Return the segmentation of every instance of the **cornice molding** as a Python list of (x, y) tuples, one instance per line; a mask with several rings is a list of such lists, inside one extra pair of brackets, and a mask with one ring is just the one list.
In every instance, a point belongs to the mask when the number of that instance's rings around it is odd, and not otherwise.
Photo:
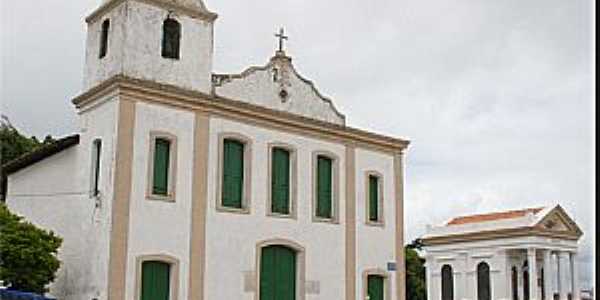
[(285, 112), (262, 107), (248, 103), (217, 96), (150, 81), (130, 78), (122, 75), (117, 75), (107, 80), (71, 100), (77, 109), (83, 109), (101, 97), (116, 90), (116, 94), (131, 99), (170, 105), (185, 109), (202, 111), (232, 119), (251, 122), (262, 126), (266, 126), (281, 130), (285, 130), (325, 139), (395, 154), (401, 154), (409, 146), (410, 141), (378, 134), (347, 126), (330, 123)]
[(91, 13), (85, 20), (87, 23), (91, 23), (97, 20), (103, 16), (109, 11), (123, 3), (130, 1), (135, 1), (163, 8), (169, 11), (175, 12), (179, 14), (186, 15), (192, 18), (204, 20), (208, 22), (213, 22), (217, 19), (218, 15), (214, 13), (207, 10), (203, 7), (199, 9), (195, 9), (184, 6), (178, 4), (172, 3), (156, 0), (110, 0)]
[(546, 230), (536, 227), (527, 226), (525, 227), (493, 230), (470, 233), (449, 235), (444, 236), (424, 238), (422, 241), (425, 246), (429, 246), (465, 242), (489, 240), (511, 238), (516, 237), (533, 236), (554, 238), (568, 240), (577, 241), (580, 237), (579, 233), (572, 231), (560, 231)]

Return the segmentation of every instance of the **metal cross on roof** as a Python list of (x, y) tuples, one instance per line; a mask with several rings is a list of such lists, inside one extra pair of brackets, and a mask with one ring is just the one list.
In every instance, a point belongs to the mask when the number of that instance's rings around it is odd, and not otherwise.
[(275, 35), (279, 40), (279, 51), (282, 52), (284, 51), (284, 40), (288, 40), (289, 37), (285, 35), (284, 28), (280, 28), (280, 30), (278, 34), (275, 34)]

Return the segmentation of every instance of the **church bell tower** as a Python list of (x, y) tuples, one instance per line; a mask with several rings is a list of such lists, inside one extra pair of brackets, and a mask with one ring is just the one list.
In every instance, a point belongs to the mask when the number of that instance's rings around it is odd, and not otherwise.
[(169, 85), (200, 92), (209, 93), (211, 89), (211, 82), (213, 47), (213, 28), (217, 15), (207, 10), (202, 0), (103, 0), (101, 7), (94, 11), (86, 20), (88, 27), (86, 46), (86, 58), (84, 76), (84, 92), (117, 75)]

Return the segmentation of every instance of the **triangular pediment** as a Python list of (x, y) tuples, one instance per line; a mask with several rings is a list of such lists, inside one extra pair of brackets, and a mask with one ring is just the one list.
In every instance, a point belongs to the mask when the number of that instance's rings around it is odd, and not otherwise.
[(579, 237), (583, 234), (581, 230), (571, 217), (566, 213), (562, 207), (556, 205), (556, 207), (547, 212), (535, 225), (534, 227), (544, 231), (556, 232), (575, 236)]

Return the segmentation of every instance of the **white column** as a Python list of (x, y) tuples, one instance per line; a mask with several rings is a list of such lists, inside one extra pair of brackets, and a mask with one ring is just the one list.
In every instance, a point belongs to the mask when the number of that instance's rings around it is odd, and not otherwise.
[(527, 252), (528, 257), (529, 279), (528, 277), (529, 283), (529, 300), (539, 300), (537, 279), (538, 277), (537, 270), (536, 249), (530, 248)]
[(472, 274), (473, 269), (471, 265), (471, 261), (469, 253), (468, 252), (464, 254), (465, 258), (464, 259), (464, 272), (463, 281), (462, 283), (464, 288), (462, 292), (462, 298), (459, 299), (474, 299), (475, 297), (475, 293), (476, 285), (471, 284), (474, 277)]
[(425, 267), (426, 275), (426, 280), (425, 284), (426, 284), (427, 295), (427, 299), (429, 300), (433, 300), (432, 289), (431, 291), (432, 279), (432, 275), (433, 257), (431, 256), (427, 256), (426, 259)]
[(552, 284), (552, 277), (555, 273), (552, 267), (551, 254), (551, 250), (544, 250), (543, 255), (543, 260), (544, 268), (543, 266), (544, 274), (544, 278), (543, 287), (545, 296), (545, 300), (553, 300), (554, 290)]
[(569, 258), (569, 253), (562, 251), (558, 253), (558, 276), (559, 298), (561, 300), (568, 300), (569, 285), (568, 278), (569, 266), (568, 262)]
[(572, 292), (573, 300), (580, 300), (580, 293), (579, 278), (579, 274), (577, 258), (577, 253), (573, 252), (570, 257), (571, 267)]

